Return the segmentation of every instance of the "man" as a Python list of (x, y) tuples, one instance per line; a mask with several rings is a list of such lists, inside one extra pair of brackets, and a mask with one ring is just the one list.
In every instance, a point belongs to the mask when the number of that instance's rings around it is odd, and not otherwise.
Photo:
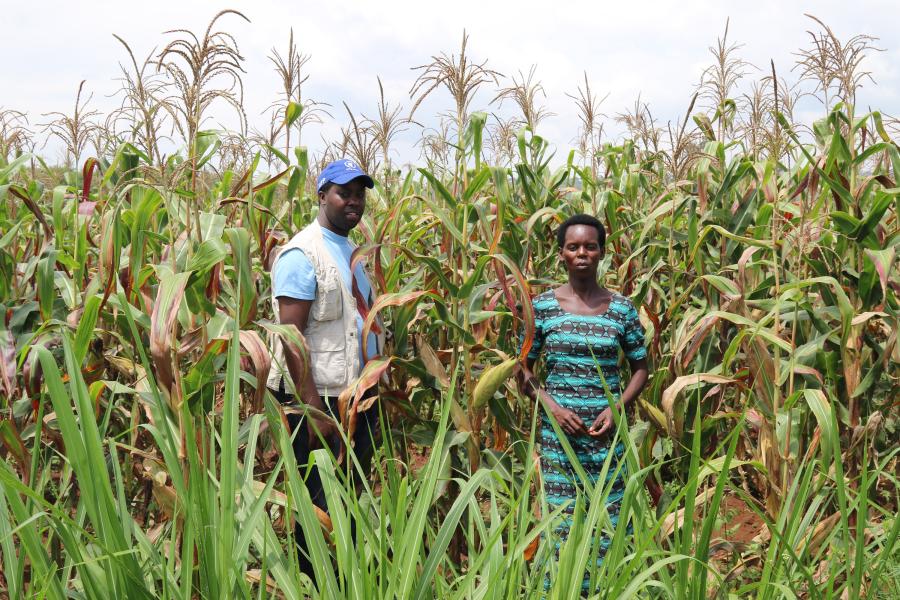
[[(371, 284), (360, 262), (351, 274), (351, 257), (355, 247), (348, 239), (349, 232), (358, 225), (365, 211), (366, 191), (374, 186), (373, 180), (352, 160), (343, 159), (327, 164), (317, 179), (319, 210), (317, 219), (293, 237), (281, 250), (272, 267), (272, 301), (276, 320), (283, 324), (293, 324), (304, 334), (309, 350), (309, 367), (304, 374), (298, 350), (293, 345), (278, 339), (273, 341), (274, 363), (267, 385), (282, 404), (299, 403), (338, 417), (337, 397), (359, 375), (366, 361), (378, 355), (382, 347), (381, 336), (371, 333), (364, 342), (362, 336), (364, 316), (372, 302)], [(300, 469), (305, 472), (310, 452), (325, 441), (337, 457), (342, 442), (335, 420), (290, 414), (288, 418), (292, 431), (296, 430), (293, 449)], [(377, 407), (360, 414), (353, 440), (354, 450), (363, 472), (367, 472), (371, 462), (377, 429)], [(327, 506), (318, 472), (313, 468), (306, 482), (313, 501), (323, 511)], [(306, 545), (299, 523), (294, 531), (300, 550), (301, 569), (312, 577), (312, 568), (305, 553)], [(297, 399), (291, 394), (292, 389), (296, 389)]]

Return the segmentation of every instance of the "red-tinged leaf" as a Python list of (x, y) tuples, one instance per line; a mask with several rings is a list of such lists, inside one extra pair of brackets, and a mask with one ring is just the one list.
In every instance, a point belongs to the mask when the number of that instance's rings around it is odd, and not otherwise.
[[(106, 211), (102, 225), (102, 246), (100, 254), (100, 266), (105, 279), (104, 288), (104, 295), (100, 305), (101, 311), (114, 287), (115, 277), (118, 272), (120, 262), (121, 248), (119, 237), (120, 220), (118, 208), (114, 212)], [(128, 290), (132, 286), (123, 286)]]
[(96, 201), (81, 201), (78, 206), (78, 214), (82, 216), (89, 217), (92, 215), (95, 210), (97, 203)]
[[(85, 231), (87, 240), (91, 247), (96, 248), (98, 247), (98, 245), (95, 240), (94, 241), (93, 235), (90, 230), (86, 228)], [(88, 260), (90, 265), (90, 261), (91, 257), (89, 256), (88, 255)]]
[(678, 377), (662, 394), (661, 406), (666, 416), (668, 435), (674, 440), (678, 440), (681, 435), (683, 416), (677, 409), (677, 400), (681, 391), (688, 386), (703, 382), (721, 384), (736, 382), (733, 378), (707, 373), (697, 373)]
[[(719, 320), (718, 316), (714, 315), (707, 315), (686, 335), (676, 349), (675, 354), (677, 356), (681, 354), (680, 366), (683, 371), (693, 359), (696, 354), (699, 350), (702, 343)], [(684, 346), (688, 346), (686, 352)]]
[(647, 302), (641, 307), (649, 320), (653, 323), (653, 339), (651, 343), (654, 351), (653, 354), (658, 355), (660, 354), (661, 334), (661, 327), (659, 315), (654, 312), (651, 307), (651, 303)]
[(499, 452), (502, 452), (506, 450), (508, 446), (508, 433), (495, 417), (493, 424), (493, 431), (494, 441), (492, 449)]
[(742, 254), (738, 262), (738, 267), (739, 275), (737, 283), (741, 291), (745, 293), (753, 287), (749, 281), (746, 269), (748, 261), (758, 249), (758, 247), (748, 247)]
[(706, 213), (708, 202), (707, 181), (708, 177), (704, 174), (698, 175), (698, 186), (697, 184), (699, 203), (698, 201), (699, 211), (701, 215)]
[(386, 235), (391, 224), (397, 223), (397, 216), (399, 213), (414, 196), (407, 196), (395, 203), (391, 209), (384, 218), (380, 220), (376, 226), (377, 232), (375, 239), (376, 243), (383, 244)]
[(42, 369), (40, 363), (36, 358), (36, 352), (30, 351), (23, 364), (22, 369), (22, 374), (25, 392), (32, 400), (32, 410), (36, 413), (39, 407), (40, 392), (42, 380)]
[(858, 326), (868, 321), (873, 318), (878, 317), (886, 317), (889, 315), (887, 313), (879, 311), (869, 311), (858, 314), (851, 320), (851, 325)]
[(259, 413), (262, 409), (267, 380), (271, 366), (271, 355), (266, 345), (260, 337), (255, 331), (243, 330), (239, 334), (239, 340), (242, 346), (247, 353), (253, 365), (254, 373), (257, 383), (252, 410)]
[[(347, 433), (348, 438), (352, 439), (355, 431), (358, 413), (369, 409), (378, 397), (374, 395), (364, 403), (361, 402), (363, 395), (370, 389), (374, 387), (386, 372), (394, 359), (390, 357), (381, 357), (368, 361), (362, 372), (340, 395), (338, 399), (338, 407), (342, 425)], [(342, 446), (338, 462), (342, 461), (345, 451)]]
[[(369, 304), (371, 299), (363, 297), (358, 284), (358, 280), (356, 276), (356, 268), (362, 258), (361, 248), (356, 248), (351, 256), (350, 265), (350, 270), (352, 285), (352, 293), (356, 301), (358, 313), (365, 320), (367, 317), (370, 309)], [(372, 326), (372, 331), (377, 334), (381, 334), (382, 331), (378, 322), (376, 320)], [(368, 360), (366, 349), (363, 353), (364, 359)]]
[(492, 262), (498, 281), (500, 287), (507, 304), (513, 314), (514, 318), (519, 319), (521, 318), (518, 311), (516, 301), (509, 286), (508, 278), (504, 272), (502, 264), (499, 260), (494, 259)]
[(489, 254), (496, 254), (504, 230), (505, 218), (505, 208), (509, 198), (508, 181), (505, 169), (494, 169), (493, 175), (494, 175), (496, 193), (495, 204), (491, 206), (494, 217), (494, 223), (492, 239), (489, 249)]
[[(371, 244), (369, 245), (361, 246), (355, 249), (351, 257), (350, 265), (351, 273), (355, 272), (356, 267), (370, 256), (374, 259), (375, 265), (375, 270), (376, 282), (378, 285), (377, 289), (386, 290), (386, 284), (380, 258), (380, 254), (381, 244)], [(375, 293), (373, 288), (373, 294)]]
[(177, 409), (181, 401), (180, 389), (175, 384), (174, 378), (172, 348), (171, 342), (174, 332), (178, 310), (185, 292), (185, 287), (190, 276), (189, 271), (184, 273), (166, 274), (161, 278), (151, 316), (150, 343), (150, 350), (156, 372), (157, 380), (170, 402), (173, 408)]
[(540, 539), (540, 536), (536, 536), (526, 547), (523, 551), (523, 558), (525, 562), (531, 562), (533, 559), (537, 551)]
[(366, 222), (362, 221), (358, 224), (358, 229), (362, 234), (367, 244), (372, 244), (374, 239), (373, 234)]
[(31, 463), (31, 457), (23, 442), (14, 422), (9, 419), (4, 419), (0, 421), (0, 440), (9, 453), (14, 457), (24, 478), (24, 483), (28, 485), (28, 481)]
[[(817, 167), (814, 169), (810, 178), (808, 189), (807, 198), (813, 201), (818, 197), (818, 189), (821, 169), (823, 169), (826, 161), (827, 155), (823, 154), (819, 159), (817, 163)], [(804, 204), (807, 206), (810, 204)]]
[(878, 276), (881, 285), (882, 293), (882, 298), (886, 299), (888, 280), (889, 282), (889, 276), (895, 262), (896, 256), (896, 246), (881, 250), (873, 250), (867, 249), (864, 251), (866, 256), (872, 263)]
[(387, 285), (383, 266), (381, 258), (381, 252), (379, 251), (374, 253), (373, 259), (374, 263), (373, 270), (376, 282), (378, 286), (377, 289), (382, 293), (387, 290)]
[(258, 192), (267, 188), (276, 183), (288, 173), (293, 167), (288, 167), (288, 168), (268, 179), (253, 187), (253, 192)]
[(814, 377), (818, 380), (821, 385), (824, 385), (824, 380), (820, 372), (816, 369), (812, 367), (797, 364), (792, 367), (792, 371), (797, 374), (805, 375), (809, 375)]
[(270, 272), (281, 243), (283, 242), (283, 236), (274, 230), (272, 229), (268, 229), (264, 237), (264, 241), (262, 253), (263, 259), (263, 264), (266, 271)]
[(233, 184), (228, 196), (235, 197), (240, 196), (240, 191), (242, 187), (246, 184), (252, 174), (250, 169), (248, 168), (242, 175), (238, 181)]
[(52, 230), (50, 226), (42, 212), (35, 202), (31, 199), (25, 189), (18, 185), (10, 185), (8, 191), (23, 201), (28, 209), (32, 213), (42, 226), (45, 234), (45, 244), (52, 236)]
[[(370, 307), (369, 312), (365, 319), (362, 332), (362, 339), (367, 340), (369, 335), (372, 331), (380, 312), (388, 307), (405, 305), (418, 302), (424, 296), (436, 297), (436, 290), (420, 290), (410, 292), (385, 294), (378, 297), (374, 304)], [(364, 351), (366, 347), (364, 343), (363, 347)]]
[[(477, 323), (472, 326), (473, 334), (477, 344), (482, 345), (484, 344), (490, 328), (490, 319), (486, 319)], [(500, 291), (494, 293), (486, 305), (484, 311), (494, 311), (500, 299), (505, 292), (501, 289)]]
[(790, 195), (788, 200), (792, 200), (801, 194), (807, 187), (809, 185), (812, 174), (816, 172), (814, 169), (810, 169), (807, 174), (802, 180), (795, 190)]
[(215, 304), (221, 291), (221, 278), (224, 265), (222, 261), (213, 266), (210, 272), (210, 277), (206, 287), (206, 295), (211, 303)]
[[(350, 261), (350, 270), (353, 274), (358, 266), (371, 256), (376, 259), (376, 264), (380, 266), (380, 254), (381, 244), (370, 244), (358, 247), (352, 253)], [(377, 282), (382, 290), (386, 287), (382, 273), (381, 277), (377, 278)], [(373, 295), (376, 293), (373, 288)]]
[(754, 409), (748, 409), (745, 414), (746, 421), (751, 428), (755, 430), (759, 430), (762, 426), (765, 419), (759, 412)]
[[(524, 276), (519, 268), (508, 256), (502, 254), (492, 255), (495, 260), (502, 262), (510, 272), (515, 279), (521, 299), (521, 309), (522, 313), (520, 317), (523, 321), (525, 332), (522, 346), (519, 357), (520, 361), (524, 362), (533, 344), (535, 332), (535, 325), (533, 309), (531, 302), (531, 290)], [(500, 276), (501, 286), (507, 285), (505, 277)], [(514, 301), (509, 307), (515, 314), (517, 313)]]
[(82, 202), (88, 202), (94, 170), (99, 168), (99, 164), (96, 158), (87, 158), (84, 164), (82, 172), (83, 180)]
[(0, 331), (0, 390), (7, 399), (12, 399), (15, 395), (17, 391), (17, 385), (16, 374), (17, 370), (15, 341), (11, 332), (4, 326)]
[[(251, 204), (245, 199), (233, 197), (229, 197), (219, 202), (219, 207), (226, 206), (232, 204), (242, 204), (246, 205)], [(264, 206), (254, 202), (252, 205), (253, 210), (259, 211), (267, 214), (273, 217), (273, 219), (275, 215), (271, 212), (271, 210)]]
[(767, 203), (771, 204), (775, 204), (777, 197), (777, 191), (775, 185), (775, 183), (772, 178), (770, 178), (764, 182), (762, 188), (763, 194)]
[(882, 174), (874, 177), (876, 181), (882, 184), (885, 188), (890, 189), (896, 187), (894, 181), (890, 179), (887, 175)]
[(442, 389), (447, 389), (450, 385), (450, 380), (446, 369), (434, 349), (429, 343), (424, 335), (418, 335), (416, 338), (416, 346), (419, 357), (422, 361), (427, 371), (438, 383)]

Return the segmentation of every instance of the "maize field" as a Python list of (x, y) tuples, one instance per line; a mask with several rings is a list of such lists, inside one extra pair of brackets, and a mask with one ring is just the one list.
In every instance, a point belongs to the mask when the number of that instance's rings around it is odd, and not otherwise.
[[(793, 71), (780, 73), (767, 65), (749, 91), (737, 91), (746, 69), (724, 35), (681, 119), (663, 125), (642, 102), (614, 117), (603, 117), (588, 79), (573, 84), (572, 105), (582, 126), (572, 152), (561, 154), (541, 135), (542, 89), (535, 68), (508, 78), (470, 57), (477, 40), (428, 58), (412, 72), (405, 105), (386, 101), (384, 87), (373, 118), (305, 98), (304, 56), (293, 40), (270, 57), (280, 86), (264, 133), (207, 129), (213, 108), (247, 121), (240, 94), (242, 57), (227, 27), (242, 14), (223, 10), (204, 32), (168, 32), (159, 50), (142, 61), (121, 37), (121, 107), (109, 116), (92, 110), (82, 81), (72, 112), (55, 113), (40, 130), (19, 106), (0, 116), (0, 598), (291, 598), (578, 598), (585, 570), (591, 574), (592, 598), (897, 598), (900, 594), (898, 457), (900, 289), (896, 256), (900, 238), (900, 123), (855, 103), (873, 37), (839, 38), (818, 19)], [(298, 330), (272, 322), (270, 265), (275, 250), (316, 216), (315, 178), (323, 164), (347, 155), (375, 178), (361, 225), (352, 233), (378, 293), (365, 327), (380, 317), (390, 335), (383, 355), (369, 362), (343, 402), (342, 428), (350, 433), (365, 390), (377, 389), (384, 435), (365, 489), (358, 495), (349, 481), (356, 456), (314, 452), (329, 503), (327, 513), (315, 509), (292, 451), (285, 410), (264, 387), (272, 362), (266, 339), (275, 334), (302, 341)], [(597, 216), (608, 229), (602, 283), (632, 299), (647, 333), (651, 381), (614, 435), (626, 445), (628, 479), (619, 522), (613, 527), (602, 502), (610, 490), (587, 484), (557, 561), (552, 549), (556, 513), (545, 502), (536, 463), (539, 408), (520, 392), (511, 373), (534, 329), (530, 298), (564, 281), (553, 232), (567, 216), (583, 212)], [(302, 144), (304, 130), (328, 118), (344, 122), (343, 134), (315, 155)], [(448, 101), (438, 127), (419, 129), (416, 111), (425, 99)], [(303, 527), (316, 571), (314, 580), (299, 572), (293, 524)], [(391, 144), (419, 130), (419, 164), (399, 164)], [(816, 95), (822, 112), (813, 122), (799, 122), (793, 109), (801, 93)], [(39, 155), (41, 135), (65, 145), (67, 161), (50, 165)], [(519, 117), (504, 121), (473, 106), (514, 105)], [(614, 140), (602, 132), (602, 120), (616, 118), (627, 134)], [(613, 539), (601, 566), (596, 560), (599, 530)]]

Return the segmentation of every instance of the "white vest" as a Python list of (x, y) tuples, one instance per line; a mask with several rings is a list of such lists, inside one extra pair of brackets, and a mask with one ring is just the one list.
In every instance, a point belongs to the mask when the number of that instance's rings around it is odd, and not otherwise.
[[(319, 395), (335, 398), (360, 374), (360, 343), (357, 325), (357, 304), (352, 292), (344, 283), (339, 270), (324, 242), (319, 223), (314, 221), (297, 234), (280, 249), (271, 269), (272, 274), (282, 254), (290, 249), (300, 249), (314, 267), (316, 282), (316, 295), (310, 310), (306, 329), (303, 333), (309, 348), (312, 373)], [(283, 344), (280, 336), (270, 334), (269, 339), (273, 355), (273, 363), (267, 383), (269, 388), (279, 390), (283, 377), (289, 380), (290, 376), (284, 360)], [(273, 289), (271, 299), (276, 323), (280, 321), (279, 304)], [(383, 339), (379, 334), (377, 344), (378, 353), (383, 347)], [(286, 383), (284, 389), (289, 392), (291, 387)]]

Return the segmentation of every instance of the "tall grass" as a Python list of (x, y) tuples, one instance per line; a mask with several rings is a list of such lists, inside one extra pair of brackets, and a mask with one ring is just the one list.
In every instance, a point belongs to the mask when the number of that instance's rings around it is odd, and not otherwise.
[[(550, 598), (578, 598), (584, 571), (598, 584), (596, 597), (704, 597), (726, 586), (733, 573), (717, 571), (708, 561), (711, 534), (718, 525), (717, 505), (726, 492), (742, 493), (729, 479), (741, 428), (736, 426), (707, 461), (700, 455), (700, 417), (695, 417), (694, 449), (684, 488), (661, 510), (654, 509), (642, 487), (651, 468), (642, 468), (625, 420), (620, 419), (616, 437), (626, 442), (629, 476), (618, 526), (612, 531), (603, 506), (611, 484), (586, 487), (573, 515), (570, 535), (562, 545), (559, 564), (551, 560), (556, 513), (533, 514), (533, 470), (484, 467), (457, 481), (460, 491), (440, 521), (429, 518), (447, 484), (446, 465), (460, 436), (450, 430), (449, 410), (444, 410), (427, 462), (415, 474), (389, 458), (390, 442), (381, 446), (376, 492), (370, 485), (360, 497), (327, 449), (312, 453), (322, 477), (332, 527), (324, 529), (294, 460), (279, 404), (268, 400), (265, 415), (254, 415), (239, 431), (236, 420), (225, 413), (190, 433), (209, 443), (192, 450), (185, 466), (172, 447), (163, 466), (188, 482), (177, 489), (172, 519), (153, 540), (136, 522), (123, 486), (117, 443), (106, 436), (103, 419), (96, 416), (85, 382), (76, 369), (67, 385), (48, 350), (38, 354), (66, 450), (66, 464), (78, 482), (76, 510), (70, 508), (71, 497), (52, 501), (21, 482), (14, 469), (3, 463), (0, 527), (7, 537), (12, 530), (22, 546), (3, 545), (4, 575), (10, 597), (37, 594), (61, 598), (72, 592), (90, 597), (250, 597), (272, 591), (289, 598), (544, 597), (544, 574), (550, 571)], [(802, 463), (781, 511), (772, 522), (757, 508), (773, 537), (759, 578), (734, 587), (736, 596), (764, 598), (809, 594), (830, 597), (879, 579), (893, 564), (891, 556), (900, 528), (895, 518), (877, 519), (882, 528), (866, 535), (845, 518), (828, 521), (822, 512), (835, 497), (846, 497), (846, 514), (870, 511), (866, 492), (894, 456), (884, 457), (873, 469), (863, 462), (859, 492), (821, 469), (834, 458), (822, 452)], [(304, 530), (316, 570), (317, 587), (298, 571), (294, 546), (286, 541), (284, 520), (273, 517), (273, 507), (285, 508)], [(263, 483), (254, 481), (252, 463), (264, 423), (281, 455)], [(468, 560), (465, 569), (451, 561), (445, 551), (458, 527), (464, 532)], [(238, 342), (230, 342), (225, 387), (231, 391), (239, 378)], [(596, 564), (597, 535), (608, 530), (612, 543), (600, 568)], [(695, 519), (696, 491), (714, 481), (703, 515)], [(545, 541), (533, 560), (526, 560), (526, 550), (536, 538)], [(70, 366), (74, 353), (71, 339), (63, 337), (63, 357)], [(681, 506), (671, 539), (661, 531)], [(212, 470), (200, 460), (218, 456), (221, 469)], [(49, 465), (35, 474), (46, 482), (51, 476)], [(812, 568), (823, 561), (829, 566), (823, 574)], [(274, 491), (282, 473), (284, 494)], [(55, 538), (63, 550), (54, 556)]]

